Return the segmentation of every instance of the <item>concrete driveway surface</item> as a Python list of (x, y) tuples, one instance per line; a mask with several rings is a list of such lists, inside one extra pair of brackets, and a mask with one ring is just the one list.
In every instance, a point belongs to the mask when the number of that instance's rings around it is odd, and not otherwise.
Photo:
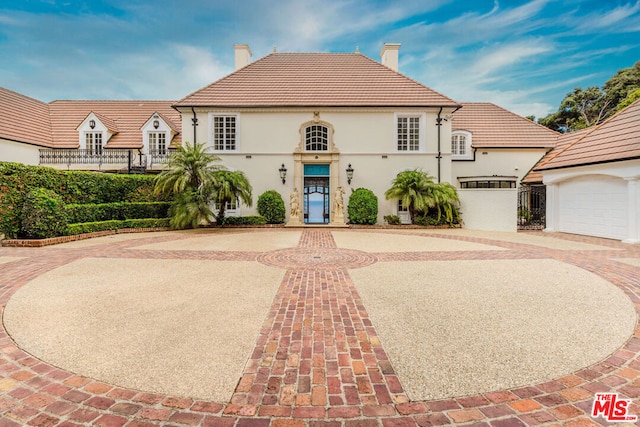
[(115, 235), (40, 248), (0, 248), (0, 300), (4, 325), (0, 333), (0, 426), (35, 425), (59, 426), (86, 425), (123, 426), (170, 425), (237, 426), (287, 425), (332, 426), (476, 425), (509, 426), (540, 425), (606, 425), (603, 417), (590, 417), (596, 392), (617, 392), (619, 399), (630, 399), (629, 415), (640, 415), (640, 247), (603, 239), (544, 233), (493, 233), (465, 230), (315, 228), (311, 229), (216, 229)]

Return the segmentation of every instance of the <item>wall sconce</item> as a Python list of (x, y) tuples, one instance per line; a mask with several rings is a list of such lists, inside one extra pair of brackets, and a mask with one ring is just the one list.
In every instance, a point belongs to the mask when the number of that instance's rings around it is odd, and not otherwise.
[(159, 120), (154, 120), (153, 123), (153, 127), (156, 129), (158, 129), (159, 125)]
[(282, 165), (279, 169), (279, 174), (283, 184), (285, 184), (286, 180), (286, 176), (287, 170), (284, 164), (282, 164)]
[(349, 162), (347, 169), (346, 168), (346, 173), (348, 184), (352, 184), (351, 183), (353, 176), (354, 170)]
[(96, 124), (95, 120), (91, 119), (89, 122), (89, 125), (91, 129), (94, 129), (96, 125)]

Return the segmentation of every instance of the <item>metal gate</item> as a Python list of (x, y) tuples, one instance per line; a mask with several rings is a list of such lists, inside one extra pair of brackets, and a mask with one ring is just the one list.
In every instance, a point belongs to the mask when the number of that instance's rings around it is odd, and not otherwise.
[(546, 186), (528, 186), (519, 187), (518, 196), (518, 204), (517, 221), (518, 229), (523, 230), (540, 230), (545, 228), (546, 224), (545, 218), (546, 212)]

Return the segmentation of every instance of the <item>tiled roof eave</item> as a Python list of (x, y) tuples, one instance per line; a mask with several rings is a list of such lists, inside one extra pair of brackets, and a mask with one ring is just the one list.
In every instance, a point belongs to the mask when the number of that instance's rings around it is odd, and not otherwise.
[(175, 109), (196, 107), (199, 108), (213, 108), (236, 109), (282, 109), (305, 108), (438, 108), (442, 107), (453, 108), (460, 108), (461, 106), (457, 104), (285, 104), (258, 104), (244, 105), (240, 104), (236, 105), (224, 104), (176, 104), (171, 107)]
[(492, 144), (488, 144), (472, 145), (472, 148), (480, 149), (489, 148), (500, 149), (498, 148), (509, 149), (517, 148), (520, 149), (524, 148), (547, 149), (553, 149), (556, 145), (552, 143), (530, 144), (523, 143), (525, 144), (502, 145)]
[(534, 171), (544, 172), (545, 171), (563, 169), (585, 166), (595, 165), (600, 164), (615, 163), (624, 161), (635, 160), (640, 159), (640, 156), (630, 156), (632, 157), (619, 158), (588, 162), (562, 165), (554, 166), (549, 167), (544, 165), (538, 168), (535, 168)]
[(54, 144), (48, 143), (43, 143), (24, 140), (20, 140), (10, 137), (8, 137), (0, 135), (0, 140), (3, 140), (18, 143), (35, 146), (35, 147), (46, 148), (52, 148)]

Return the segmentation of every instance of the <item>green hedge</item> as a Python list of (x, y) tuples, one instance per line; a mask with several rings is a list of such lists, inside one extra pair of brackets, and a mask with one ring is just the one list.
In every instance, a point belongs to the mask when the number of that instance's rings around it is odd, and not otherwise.
[(275, 190), (268, 190), (259, 196), (257, 203), (257, 209), (259, 214), (264, 217), (269, 224), (280, 224), (284, 223), (286, 214), (284, 202), (279, 192)]
[(155, 177), (148, 175), (125, 175), (78, 171), (63, 171), (49, 167), (29, 166), (17, 163), (0, 162), (0, 233), (4, 233), (9, 238), (15, 238), (23, 235), (21, 225), (23, 216), (22, 211), (25, 197), (30, 191), (42, 188), (53, 191), (59, 195), (65, 204), (102, 203), (168, 201), (161, 196), (154, 194)]
[(22, 210), (24, 214), (21, 223), (23, 235), (28, 238), (32, 238), (37, 239), (65, 235), (67, 228), (67, 217), (64, 211), (64, 204), (59, 195), (52, 191), (43, 188), (39, 188), (31, 191), (25, 196)]
[(134, 202), (130, 203), (120, 202), (115, 203), (93, 204), (71, 204), (64, 206), (66, 211), (69, 223), (77, 223), (92, 222), (112, 220), (119, 220), (143, 218), (168, 218), (169, 202)]
[(358, 188), (351, 193), (348, 203), (348, 208), (349, 222), (352, 224), (376, 224), (378, 212), (378, 200), (376, 195), (371, 190), (363, 188)]
[(144, 219), (112, 220), (107, 221), (89, 222), (68, 225), (67, 234), (71, 235), (87, 233), (110, 230), (116, 230), (126, 228), (169, 228), (169, 218), (146, 218)]
[(224, 225), (260, 225), (268, 223), (265, 218), (261, 216), (243, 216), (239, 217), (225, 217)]

